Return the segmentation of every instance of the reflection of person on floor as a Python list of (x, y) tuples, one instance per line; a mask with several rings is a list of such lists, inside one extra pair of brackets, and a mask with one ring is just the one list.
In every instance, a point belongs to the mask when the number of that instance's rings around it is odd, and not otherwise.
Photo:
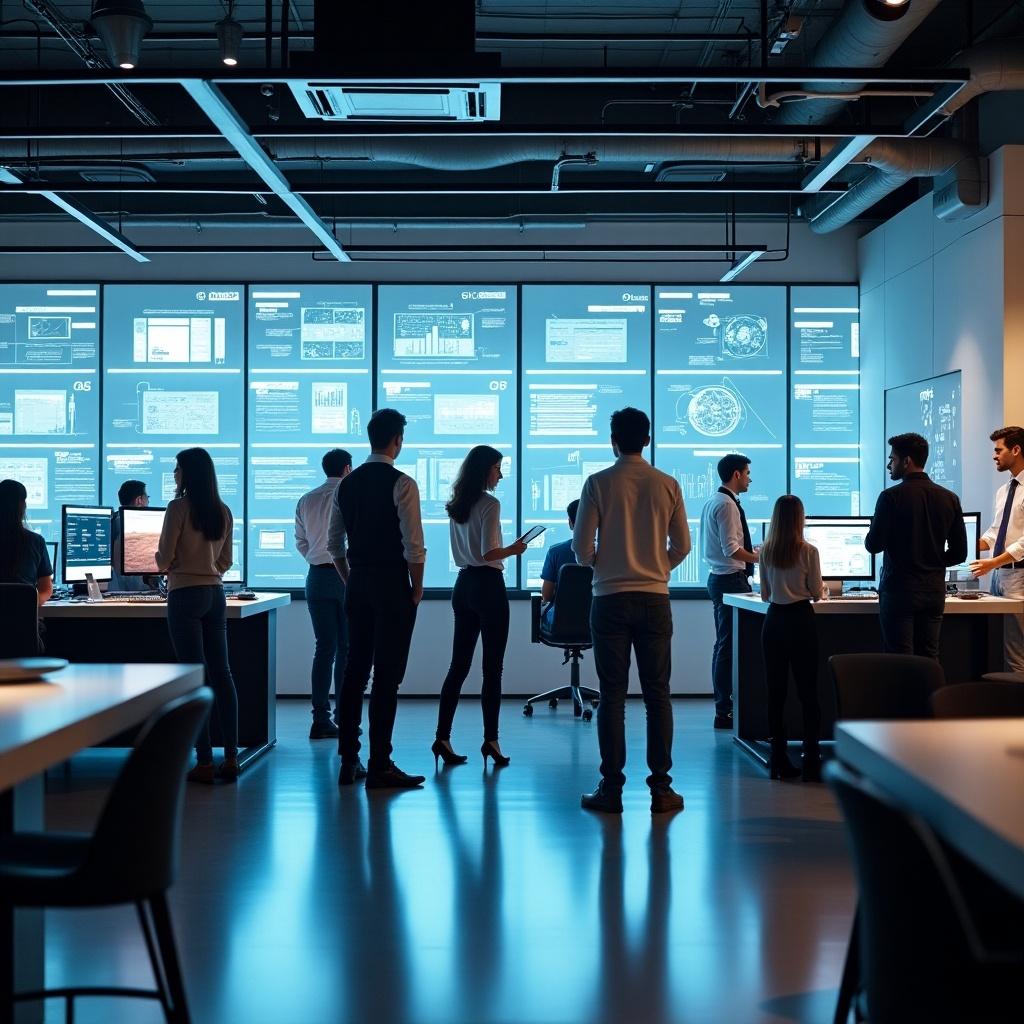
[[(1009, 472), (1010, 478), (996, 493), (993, 522), (979, 541), (979, 550), (992, 552), (988, 558), (980, 558), (971, 564), (971, 572), (977, 579), (992, 571), (991, 593), (995, 595), (1019, 600), (1024, 599), (1024, 485), (1024, 427), (1007, 426), (994, 431), (989, 438), (994, 442), (993, 461), (998, 472)], [(1024, 615), (1004, 616), (1004, 654), (1007, 670), (1024, 674)]]
[[(122, 519), (121, 515), (115, 515), (112, 520), (111, 535), (112, 577), (108, 587), (108, 591), (121, 592), (143, 592), (154, 591), (158, 589), (156, 576), (123, 575), (120, 571), (123, 561), (122, 550), (123, 546)], [(118, 500), (120, 508), (147, 508), (150, 504), (150, 498), (146, 490), (146, 483), (140, 480), (126, 480), (121, 485), (118, 492)]]
[[(553, 545), (548, 549), (541, 573), (542, 586), (541, 599), (541, 623), (543, 628), (551, 629), (553, 616), (553, 605), (555, 598), (559, 571), (564, 564), (576, 564), (576, 556), (572, 549), (572, 539)], [(566, 510), (570, 530), (574, 530), (577, 512), (580, 502), (578, 498), (569, 503)]]

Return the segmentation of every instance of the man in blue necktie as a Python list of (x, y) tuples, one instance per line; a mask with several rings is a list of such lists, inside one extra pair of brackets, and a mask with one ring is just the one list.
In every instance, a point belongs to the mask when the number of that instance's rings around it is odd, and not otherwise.
[[(994, 595), (1020, 600), (1024, 599), (1024, 486), (1024, 428), (1017, 426), (1005, 426), (993, 432), (989, 438), (994, 442), (993, 461), (998, 471), (1010, 473), (1010, 480), (998, 489), (994, 505), (994, 516), (992, 524), (979, 541), (979, 550), (992, 552), (991, 556), (971, 563), (972, 574), (977, 578), (993, 571), (991, 591)], [(1004, 656), (1009, 671), (1024, 674), (1024, 615), (1004, 616)]]

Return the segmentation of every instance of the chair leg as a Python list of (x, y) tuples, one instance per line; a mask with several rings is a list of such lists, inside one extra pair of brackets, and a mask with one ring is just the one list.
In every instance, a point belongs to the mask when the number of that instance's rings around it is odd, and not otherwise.
[(181, 974), (170, 915), (165, 893), (158, 893), (150, 898), (148, 902), (153, 921), (154, 929), (167, 984), (167, 989), (171, 1002), (171, 1007), (167, 1017), (169, 1024), (191, 1024), (183, 980)]
[(170, 1014), (171, 1006), (164, 970), (155, 943), (151, 921), (145, 904), (139, 900), (136, 904), (140, 925), (144, 938), (161, 1005), (166, 1018)]
[(847, 1024), (850, 1012), (853, 1007), (860, 984), (859, 973), (859, 913), (855, 912), (846, 954), (842, 976), (838, 994), (834, 1020), (833, 1024)]

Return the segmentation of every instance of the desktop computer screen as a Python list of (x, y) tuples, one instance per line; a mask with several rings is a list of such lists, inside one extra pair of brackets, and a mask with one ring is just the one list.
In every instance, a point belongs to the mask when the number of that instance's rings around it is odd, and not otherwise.
[(155, 555), (162, 530), (165, 512), (165, 508), (143, 508), (127, 507), (119, 510), (118, 514), (121, 518), (121, 564), (118, 569), (124, 576), (155, 575), (160, 573), (155, 560)]
[(53, 582), (58, 583), (58, 551), (59, 545), (57, 541), (48, 541), (47, 546), (53, 571)]
[(963, 562), (948, 569), (949, 579), (954, 582), (966, 581), (973, 578), (970, 569), (970, 563), (978, 559), (979, 555), (980, 527), (980, 513), (974, 512), (964, 512), (963, 519), (967, 536), (967, 556)]
[(85, 582), (89, 573), (97, 581), (110, 581), (112, 574), (111, 549), (111, 534), (112, 512), (110, 507), (63, 505), (62, 510), (62, 577), (64, 583)]
[(805, 522), (804, 539), (818, 548), (822, 575), (825, 580), (872, 581), (875, 577), (875, 556), (865, 549), (864, 541), (870, 526), (870, 517), (837, 516), (833, 517), (808, 517)]

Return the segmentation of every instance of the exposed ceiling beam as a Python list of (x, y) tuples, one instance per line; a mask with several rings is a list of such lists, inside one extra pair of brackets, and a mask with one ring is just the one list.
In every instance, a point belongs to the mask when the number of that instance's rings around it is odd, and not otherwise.
[(815, 168), (803, 179), (802, 188), (805, 192), (812, 193), (824, 191), (832, 178), (852, 161), (869, 145), (876, 139), (874, 135), (857, 135), (846, 139), (835, 145), (828, 155), (817, 164)]
[(751, 265), (766, 251), (760, 248), (755, 248), (750, 251), (740, 260), (736, 262), (721, 276), (720, 281), (726, 283), (730, 282), (740, 275), (745, 269)]
[[(938, 87), (932, 97), (923, 101), (905, 121), (903, 127), (905, 135), (914, 135), (934, 118), (945, 120), (948, 115), (944, 115), (942, 111), (949, 103), (964, 87), (967, 83), (951, 83)], [(933, 130), (942, 121), (937, 121), (929, 130)]]

